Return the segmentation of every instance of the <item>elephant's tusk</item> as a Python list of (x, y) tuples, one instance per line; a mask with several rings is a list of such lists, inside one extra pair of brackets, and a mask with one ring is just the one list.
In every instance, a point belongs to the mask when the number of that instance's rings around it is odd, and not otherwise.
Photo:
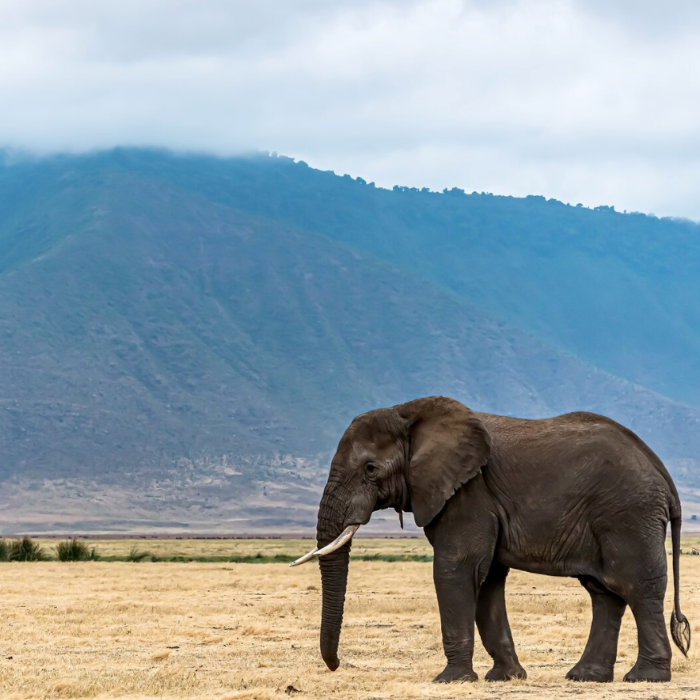
[(316, 556), (319, 548), (315, 548), (309, 552), (296, 560), (289, 564), (290, 568), (304, 563), (308, 561)]
[(324, 547), (319, 549), (317, 548), (304, 555), (290, 564), (291, 567), (304, 563), (315, 557), (323, 556), (335, 551), (341, 547), (351, 539), (359, 527), (359, 524), (348, 526), (336, 539)]
[(323, 556), (337, 550), (350, 540), (359, 528), (359, 524), (350, 525), (332, 542), (315, 552), (315, 556)]

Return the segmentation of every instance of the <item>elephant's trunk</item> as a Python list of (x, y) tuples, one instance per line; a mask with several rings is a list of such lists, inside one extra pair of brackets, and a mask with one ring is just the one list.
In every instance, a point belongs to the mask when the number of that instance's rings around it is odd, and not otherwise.
[(343, 616), (348, 570), (350, 542), (339, 550), (319, 560), (322, 582), (322, 614), (320, 638), (320, 648), (322, 657), (329, 669), (333, 671), (338, 668), (339, 662), (337, 653)]
[[(322, 582), (322, 612), (320, 642), (321, 655), (329, 669), (333, 671), (338, 668), (339, 662), (337, 653), (343, 614), (348, 573), (349, 555), (351, 544), (351, 540), (335, 551), (319, 559)], [(319, 508), (317, 531), (318, 548), (323, 547), (337, 537), (343, 526), (344, 511), (346, 502), (334, 495), (327, 486)]]

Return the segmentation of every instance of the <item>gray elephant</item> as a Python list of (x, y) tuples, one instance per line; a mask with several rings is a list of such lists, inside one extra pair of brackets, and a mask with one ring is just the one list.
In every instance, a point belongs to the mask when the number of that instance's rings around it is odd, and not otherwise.
[(593, 615), (589, 638), (580, 661), (567, 673), (568, 680), (612, 681), (621, 619), (627, 604), (631, 607), (638, 628), (638, 659), (624, 679), (628, 681), (668, 681), (671, 676), (671, 650), (662, 616), (667, 579), (665, 543), (667, 524), (671, 522), (675, 603), (670, 625), (673, 640), (685, 655), (690, 645), (690, 627), (679, 606), (679, 547), (681, 511), (677, 490), (662, 462), (634, 433), (604, 416), (579, 412), (541, 420), (528, 420), (473, 412), (461, 403), (445, 397), (426, 397), (355, 417), (340, 441), (319, 507), (317, 529), (318, 547), (292, 565), (320, 556), (323, 601), (320, 642), (322, 657), (332, 671), (339, 666), (337, 651), (342, 622), (351, 538), (359, 526), (368, 522), (373, 511), (386, 508), (412, 512), (434, 549), (433, 571), (447, 665), (434, 680), (440, 682), (477, 680), (472, 665), (475, 622), (493, 665), (486, 675), (487, 681), (527, 677), (517, 657), (506, 612), (504, 589), (509, 568), (578, 579), (591, 596)]

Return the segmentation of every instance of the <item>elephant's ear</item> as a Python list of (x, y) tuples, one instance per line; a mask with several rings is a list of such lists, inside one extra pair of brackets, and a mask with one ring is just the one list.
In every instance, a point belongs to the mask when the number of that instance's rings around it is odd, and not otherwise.
[(417, 526), (423, 527), (432, 521), (442, 509), (449, 498), (465, 483), (477, 475), (488, 460), (490, 449), (490, 436), (481, 422), (471, 410), (457, 401), (444, 397), (425, 397), (394, 407), (406, 421), (410, 438), (410, 450), (407, 468), (407, 479), (410, 491), (411, 506)]

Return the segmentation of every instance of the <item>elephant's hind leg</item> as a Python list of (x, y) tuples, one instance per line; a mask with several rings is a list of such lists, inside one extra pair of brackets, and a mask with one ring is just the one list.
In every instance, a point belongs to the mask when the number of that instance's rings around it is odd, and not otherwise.
[(592, 622), (588, 640), (584, 651), (579, 661), (567, 674), (566, 679), (580, 681), (609, 682), (613, 680), (619, 633), (622, 617), (627, 606), (624, 600), (607, 589), (596, 580), (590, 577), (583, 577), (579, 579), (590, 595), (592, 604)]
[[(639, 654), (636, 662), (632, 669), (624, 676), (624, 681), (671, 681), (671, 650), (664, 619), (662, 592), (658, 597), (651, 597), (631, 600), (630, 604), (637, 625)], [(658, 588), (665, 591), (666, 580), (663, 576), (663, 584), (659, 583)]]
[[(618, 547), (616, 569), (604, 573), (603, 578), (605, 585), (620, 595), (629, 604), (636, 621), (638, 637), (638, 657), (633, 667), (624, 677), (624, 681), (669, 681), (671, 677), (671, 649), (664, 619), (664, 599), (667, 583), (665, 539), (665, 524), (656, 531), (624, 548)], [(620, 576), (621, 571), (625, 573), (624, 577)]]
[(494, 564), (491, 569), (487, 578), (480, 590), (476, 610), (476, 622), (484, 646), (494, 661), (494, 665), (487, 673), (485, 677), (487, 681), (508, 680), (516, 678), (523, 679), (528, 676), (520, 664), (515, 650), (511, 631), (507, 617), (505, 602), (505, 583), (508, 569), (498, 564)]

